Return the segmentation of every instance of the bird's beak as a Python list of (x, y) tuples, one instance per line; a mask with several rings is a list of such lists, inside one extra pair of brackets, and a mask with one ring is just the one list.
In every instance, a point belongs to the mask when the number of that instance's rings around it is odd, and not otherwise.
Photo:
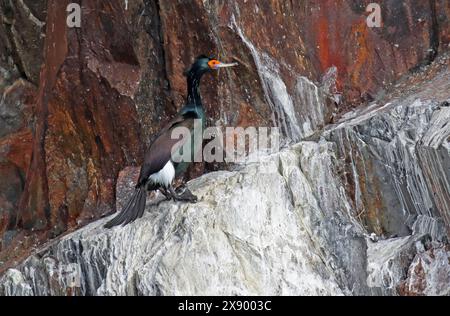
[(220, 63), (216, 65), (216, 69), (225, 68), (238, 66), (239, 64), (236, 62), (232, 62), (234, 63)]

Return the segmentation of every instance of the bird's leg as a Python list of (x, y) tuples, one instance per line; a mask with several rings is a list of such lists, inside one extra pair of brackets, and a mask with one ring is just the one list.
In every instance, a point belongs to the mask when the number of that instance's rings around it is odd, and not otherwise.
[(191, 193), (191, 191), (186, 188), (183, 193), (179, 194), (175, 192), (174, 188), (171, 186), (169, 186), (169, 191), (172, 196), (173, 199), (177, 201), (183, 201), (187, 202), (196, 203), (198, 200), (197, 196)]
[(168, 192), (166, 188), (162, 187), (161, 188), (160, 186), (159, 191), (165, 196), (166, 200), (171, 200), (172, 198), (172, 196), (170, 192)]
[(181, 194), (186, 190), (187, 190), (186, 184), (185, 182), (181, 182), (180, 185), (179, 185), (175, 188), (175, 192), (179, 193), (177, 194)]

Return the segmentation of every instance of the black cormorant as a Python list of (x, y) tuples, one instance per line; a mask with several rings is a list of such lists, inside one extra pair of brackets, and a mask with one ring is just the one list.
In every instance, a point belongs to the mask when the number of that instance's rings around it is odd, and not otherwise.
[[(199, 120), (204, 128), (206, 121), (205, 111), (202, 104), (199, 87), (200, 81), (203, 75), (208, 72), (222, 68), (236, 66), (238, 63), (223, 63), (213, 58), (209, 58), (203, 55), (198, 57), (194, 63), (185, 73), (187, 80), (188, 91), (186, 104), (181, 110), (157, 135), (146, 153), (134, 194), (119, 214), (105, 225), (106, 228), (111, 228), (118, 225), (125, 225), (143, 216), (146, 202), (147, 191), (160, 190), (166, 198), (178, 201), (196, 202), (198, 198), (187, 189), (181, 194), (177, 193), (174, 189), (172, 185), (173, 180), (187, 169), (189, 162), (183, 162), (175, 163), (171, 153), (176, 152), (174, 146), (183, 146), (179, 139), (172, 139), (172, 131), (178, 127), (184, 127), (193, 132), (195, 119)], [(195, 155), (195, 148), (193, 148), (192, 155)], [(192, 146), (196, 143), (192, 140)]]

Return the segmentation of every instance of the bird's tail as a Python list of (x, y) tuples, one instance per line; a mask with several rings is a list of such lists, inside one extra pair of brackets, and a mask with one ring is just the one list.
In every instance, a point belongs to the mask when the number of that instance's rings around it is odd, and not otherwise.
[(106, 224), (105, 223), (104, 227), (109, 229), (119, 225), (123, 225), (124, 226), (129, 223), (133, 222), (137, 219), (143, 216), (145, 208), (146, 203), (146, 199), (147, 193), (145, 187), (139, 187), (141, 188), (136, 188), (135, 192), (131, 198), (122, 210), (120, 214), (119, 214)]

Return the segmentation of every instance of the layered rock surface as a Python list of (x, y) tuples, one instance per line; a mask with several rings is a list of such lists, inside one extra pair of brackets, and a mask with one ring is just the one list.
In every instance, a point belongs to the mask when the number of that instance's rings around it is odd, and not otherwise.
[[(159, 196), (148, 200), (146, 215), (129, 226), (105, 230), (102, 226), (108, 219), (100, 220), (49, 244), (0, 277), (0, 295), (53, 295), (57, 294), (100, 295), (401, 295), (450, 295), (449, 201), (450, 181), (450, 76), (447, 58), (423, 77), (419, 74), (398, 85), (399, 93), (392, 92), (366, 108), (355, 110), (311, 137), (278, 153), (261, 157), (260, 161), (242, 165), (231, 171), (214, 172), (189, 182), (190, 189), (199, 196), (199, 202), (193, 205), (168, 202), (157, 204)], [(119, 180), (117, 194), (119, 208), (129, 197), (137, 169), (124, 170)]]

